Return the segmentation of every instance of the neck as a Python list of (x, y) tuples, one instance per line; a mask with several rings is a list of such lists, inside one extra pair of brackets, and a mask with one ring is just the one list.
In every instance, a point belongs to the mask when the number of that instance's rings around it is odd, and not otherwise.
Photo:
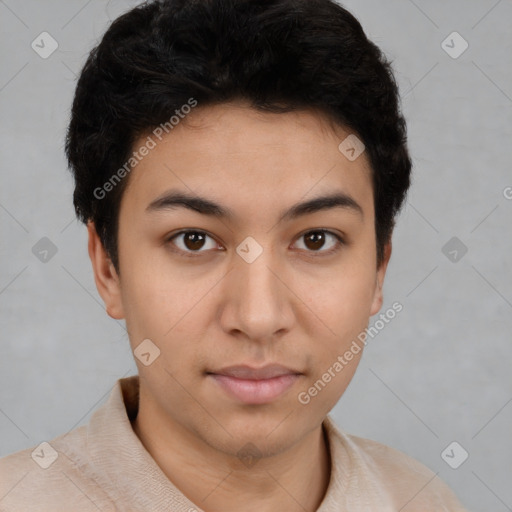
[(191, 502), (209, 512), (283, 512), (313, 512), (317, 510), (325, 495), (329, 483), (331, 463), (327, 438), (321, 425), (309, 433), (287, 451), (268, 457), (248, 459), (242, 465), (238, 457), (215, 449), (167, 417), (158, 421), (157, 417), (144, 407), (141, 401), (138, 415), (132, 425), (137, 436), (167, 477)]

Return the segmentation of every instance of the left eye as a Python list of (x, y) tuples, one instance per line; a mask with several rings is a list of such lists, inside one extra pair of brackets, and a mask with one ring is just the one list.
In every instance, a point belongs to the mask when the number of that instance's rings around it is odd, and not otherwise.
[[(340, 236), (327, 230), (313, 230), (301, 235), (298, 240), (305, 240), (306, 244), (303, 244), (308, 252), (314, 252), (331, 253), (336, 251), (343, 242)], [(326, 249), (324, 247), (326, 243), (330, 238), (331, 242)], [(324, 248), (323, 250), (319, 250), (320, 248)]]

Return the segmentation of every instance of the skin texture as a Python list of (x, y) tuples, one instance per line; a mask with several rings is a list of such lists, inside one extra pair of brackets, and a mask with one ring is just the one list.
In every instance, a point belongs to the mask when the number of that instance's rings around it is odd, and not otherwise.
[[(188, 498), (208, 512), (245, 511), (315, 511), (320, 504), (328, 486), (331, 465), (321, 423), (343, 394), (357, 367), (362, 350), (306, 406), (298, 401), (298, 394), (312, 386), (348, 348), (382, 306), (382, 287), (392, 244), (387, 244), (384, 263), (377, 269), (372, 182), (368, 161), (364, 153), (352, 163), (337, 148), (349, 133), (313, 110), (279, 114), (257, 112), (242, 102), (196, 108), (133, 169), (121, 203), (118, 238), (119, 250), (119, 274), (115, 271), (98, 238), (93, 223), (89, 223), (89, 250), (97, 286), (111, 318), (126, 319), (132, 351), (146, 338), (160, 349), (160, 356), (147, 367), (136, 358), (141, 382), (139, 412), (132, 428), (163, 471)], [(243, 363), (257, 368), (276, 362), (302, 373), (290, 389), (269, 404), (244, 404), (232, 398), (205, 372)], [(148, 204), (172, 188), (206, 197), (232, 210), (234, 219), (220, 219), (183, 208), (147, 211)], [(335, 191), (347, 193), (362, 207), (362, 214), (350, 208), (333, 208), (278, 222), (281, 213), (292, 205)], [(256, 260), (248, 264), (235, 250), (250, 235), (264, 250)], [(335, 253), (324, 254), (339, 243), (332, 235), (326, 235), (324, 245), (311, 243), (309, 233), (323, 227), (345, 239)], [(203, 246), (172, 236), (185, 228), (207, 232)], [(250, 442), (259, 450), (255, 462), (249, 466), (236, 454)]]

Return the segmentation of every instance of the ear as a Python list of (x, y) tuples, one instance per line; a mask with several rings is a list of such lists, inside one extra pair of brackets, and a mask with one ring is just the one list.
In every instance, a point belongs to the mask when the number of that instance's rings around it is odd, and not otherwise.
[(115, 319), (124, 319), (124, 313), (122, 305), (119, 277), (111, 260), (105, 250), (97, 232), (94, 224), (91, 220), (87, 225), (88, 233), (88, 252), (91, 260), (97, 289), (105, 304), (107, 314)]
[(389, 241), (385, 244), (384, 249), (384, 253), (383, 260), (377, 270), (376, 277), (376, 281), (373, 300), (370, 313), (370, 316), (372, 316), (379, 312), (382, 306), (383, 302), (383, 285), (387, 267), (391, 256), (392, 248), (391, 235)]

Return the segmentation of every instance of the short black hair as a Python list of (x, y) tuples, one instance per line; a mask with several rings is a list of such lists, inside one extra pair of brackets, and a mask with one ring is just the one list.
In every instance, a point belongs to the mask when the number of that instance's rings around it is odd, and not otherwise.
[(398, 87), (389, 61), (378, 47), (367, 38), (358, 20), (334, 0), (154, 0), (143, 3), (114, 20), (97, 46), (92, 49), (80, 74), (75, 93), (65, 145), (66, 156), (75, 180), (74, 203), (77, 216), (83, 222), (93, 221), (99, 236), (111, 260), (118, 271), (117, 233), (120, 201), (128, 179), (108, 188), (108, 193), (98, 193), (131, 158), (136, 140), (153, 128), (168, 122), (171, 115), (192, 99), (200, 106), (219, 104), (239, 99), (248, 100), (256, 110), (278, 113), (313, 108), (354, 133), (363, 141), (371, 165), (375, 212), (375, 225), (378, 266), (383, 261), (385, 243), (390, 240), (397, 214), (403, 203), (410, 184), (411, 161), (406, 145), (406, 123), (400, 111)]

